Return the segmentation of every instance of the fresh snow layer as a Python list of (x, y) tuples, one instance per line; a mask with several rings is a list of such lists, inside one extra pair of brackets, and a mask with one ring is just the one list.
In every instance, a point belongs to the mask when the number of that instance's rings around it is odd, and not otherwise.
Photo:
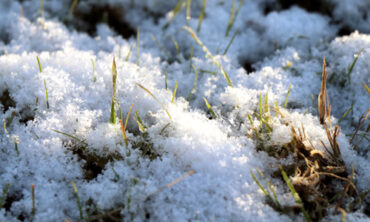
[[(303, 215), (297, 215), (295, 219), (279, 213), (266, 204), (266, 198), (250, 175), (250, 170), (260, 169), (266, 173), (278, 167), (278, 161), (265, 153), (256, 151), (256, 142), (248, 136), (252, 133), (252, 126), (246, 117), (258, 109), (259, 96), (268, 94), (268, 104), (283, 106), (289, 85), (292, 85), (287, 109), (281, 108), (286, 122), (298, 128), (304, 125), (308, 139), (316, 149), (326, 152), (321, 142), (329, 146), (324, 128), (320, 125), (317, 114), (317, 97), (320, 91), (323, 55), (327, 58), (329, 75), (336, 75), (327, 85), (335, 124), (353, 103), (353, 109), (341, 123), (344, 133), (351, 133), (364, 112), (369, 108), (369, 95), (362, 84), (370, 85), (370, 35), (356, 32), (348, 36), (336, 37), (339, 26), (334, 24), (329, 17), (293, 6), (286, 10), (263, 13), (265, 5), (274, 1), (245, 1), (228, 36), (225, 36), (232, 1), (208, 1), (205, 18), (198, 36), (224, 68), (235, 87), (229, 87), (218, 69), (183, 28), (186, 24), (196, 31), (202, 1), (193, 1), (190, 20), (186, 21), (185, 9), (172, 20), (167, 29), (163, 29), (177, 1), (120, 1), (114, 0), (81, 2), (76, 9), (87, 12), (97, 5), (121, 8), (125, 13), (121, 19), (140, 29), (140, 54), (137, 58), (137, 44), (135, 36), (125, 40), (106, 24), (99, 24), (94, 37), (67, 28), (62, 22), (68, 17), (70, 1), (44, 1), (45, 18), (39, 18), (39, 0), (19, 1), (3, 0), (0, 5), (0, 89), (2, 93), (1, 118), (4, 122), (15, 113), (13, 121), (1, 135), (0, 176), (1, 190), (10, 184), (9, 195), (12, 199), (12, 204), (0, 210), (0, 221), (30, 221), (32, 208), (31, 184), (35, 185), (36, 212), (33, 221), (77, 221), (80, 217), (71, 180), (76, 184), (84, 215), (95, 209), (109, 210), (118, 209), (125, 221), (303, 221)], [(337, 139), (348, 170), (353, 165), (357, 173), (357, 186), (360, 191), (369, 190), (370, 168), (367, 141), (359, 144), (360, 153), (354, 150), (345, 134), (341, 133)], [(334, 20), (367, 33), (369, 23), (354, 11), (368, 6), (362, 1), (333, 1)], [(126, 132), (129, 142), (127, 149), (123, 140), (120, 125), (109, 123), (112, 94), (112, 63), (114, 55), (117, 67), (117, 98), (125, 119), (132, 103), (133, 108)], [(124, 157), (105, 165), (101, 173), (91, 180), (87, 180), (84, 170), (86, 162), (68, 148), (79, 147), (83, 142), (88, 144), (86, 152), (103, 158), (118, 154)], [(276, 117), (273, 124), (273, 131), (269, 143), (277, 146), (291, 141), (291, 129)], [(279, 200), (285, 204), (295, 205), (285, 183), (266, 174), (276, 187)], [(369, 221), (368, 217), (360, 211), (347, 214), (347, 221)], [(136, 110), (147, 128), (146, 137), (142, 136), (134, 117)], [(160, 156), (152, 160), (138, 149), (138, 143)], [(211, 119), (202, 97), (206, 97), (218, 119)], [(361, 50), (360, 55), (348, 81), (348, 68)], [(171, 118), (156, 100), (137, 84), (149, 89), (168, 111)], [(341, 215), (333, 212), (323, 219), (327, 221), (339, 220)], [(238, 29), (238, 33), (227, 53), (223, 54), (232, 36)], [(171, 103), (173, 89), (178, 80), (177, 98)], [(191, 64), (199, 71), (195, 91), (193, 87), (195, 74)], [(83, 140), (79, 142), (55, 131), (67, 133)], [(164, 186), (181, 177), (180, 182), (162, 190)], [(50, 109), (46, 106), (45, 87), (47, 87)], [(247, 63), (252, 64), (253, 70), (246, 71), (243, 67)], [(160, 49), (152, 38), (152, 33), (160, 44)], [(40, 60), (42, 68), (40, 73), (36, 57)], [(14, 101), (6, 106), (2, 100)], [(13, 149), (16, 142), (20, 155)], [(190, 61), (190, 48), (195, 52)], [(177, 52), (173, 38), (180, 48)], [(211, 71), (218, 75), (200, 71)], [(190, 172), (196, 172), (184, 178)]]

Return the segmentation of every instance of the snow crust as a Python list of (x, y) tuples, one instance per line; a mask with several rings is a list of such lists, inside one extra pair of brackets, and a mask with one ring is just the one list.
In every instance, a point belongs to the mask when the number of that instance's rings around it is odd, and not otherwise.
[[(363, 1), (333, 1), (333, 19), (358, 30), (348, 36), (336, 37), (339, 29), (328, 16), (310, 12), (295, 6), (285, 10), (265, 14), (263, 10), (268, 1), (245, 1), (228, 36), (225, 36), (232, 1), (207, 1), (206, 15), (198, 36), (229, 74), (234, 87), (229, 87), (218, 69), (182, 27), (188, 25), (196, 31), (202, 1), (193, 1), (190, 20), (186, 22), (184, 9), (171, 22), (167, 29), (163, 30), (177, 1), (150, 0), (146, 1), (113, 0), (80, 2), (79, 10), (89, 11), (95, 5), (117, 7), (126, 12), (121, 19), (140, 29), (140, 56), (136, 54), (136, 36), (125, 40), (106, 24), (99, 24), (94, 37), (65, 26), (62, 21), (68, 16), (70, 1), (45, 1), (45, 17), (39, 18), (39, 0), (22, 1), (2, 0), (0, 6), (0, 92), (10, 94), (11, 106), (1, 105), (0, 119), (6, 121), (15, 113), (13, 121), (7, 128), (9, 135), (2, 131), (0, 138), (0, 189), (10, 184), (9, 194), (14, 200), (11, 205), (0, 210), (0, 221), (30, 221), (32, 208), (31, 184), (35, 185), (36, 212), (33, 221), (78, 221), (79, 212), (71, 180), (76, 184), (84, 215), (95, 206), (103, 210), (119, 209), (124, 221), (290, 221), (294, 219), (272, 209), (266, 202), (266, 198), (250, 175), (250, 170), (260, 169), (266, 173), (279, 163), (264, 152), (256, 152), (257, 142), (250, 137), (253, 127), (246, 117), (258, 109), (260, 95), (268, 95), (268, 103), (283, 106), (289, 85), (292, 85), (287, 108), (281, 108), (287, 122), (298, 128), (304, 125), (308, 138), (315, 148), (325, 152), (322, 142), (329, 144), (324, 128), (319, 123), (317, 112), (317, 97), (320, 92), (322, 57), (327, 56), (329, 75), (336, 75), (328, 84), (334, 124), (353, 103), (353, 109), (340, 125), (345, 133), (354, 131), (353, 125), (369, 107), (369, 96), (363, 84), (370, 86), (370, 48), (369, 21), (358, 14), (357, 10), (370, 7)], [(370, 182), (369, 152), (356, 152), (349, 142), (350, 138), (341, 133), (337, 139), (348, 170), (352, 165), (356, 168), (358, 189), (368, 191)], [(120, 125), (109, 123), (112, 94), (112, 65), (114, 55), (117, 66), (117, 98), (125, 118), (130, 106), (134, 104), (126, 133), (129, 141), (128, 148), (123, 141)], [(100, 174), (90, 180), (86, 179), (85, 165), (87, 160), (82, 159), (69, 148), (81, 146), (82, 142), (88, 144), (86, 152), (104, 158), (117, 153), (124, 157), (107, 163)], [(288, 143), (291, 139), (290, 128), (276, 119), (269, 143), (275, 145)], [(280, 181), (267, 175), (277, 189), (277, 194), (281, 202), (295, 204), (286, 186)], [(152, 159), (145, 157), (138, 147), (141, 142), (161, 157)], [(368, 217), (360, 211), (347, 214), (347, 221), (369, 221)], [(136, 110), (147, 128), (147, 137), (143, 137), (135, 120)], [(171, 119), (158, 102), (137, 85), (142, 85), (155, 95), (171, 115)], [(194, 174), (159, 192), (162, 187), (194, 170)], [(362, 51), (348, 81), (348, 68), (361, 49)], [(218, 118), (212, 119), (202, 97), (207, 99)], [(195, 75), (191, 63), (199, 70), (196, 89), (192, 91)], [(238, 33), (227, 53), (222, 53), (237, 29)], [(340, 216), (334, 212), (324, 219), (328, 221), (339, 220)], [(179, 84), (175, 101), (171, 104), (172, 94), (177, 80)], [(79, 142), (55, 131), (67, 133), (83, 140)], [(253, 70), (248, 72), (242, 66), (251, 62)], [(162, 46), (162, 51), (152, 40), (152, 33)], [(50, 108), (46, 107), (45, 84), (47, 88)], [(369, 144), (363, 141), (359, 149), (368, 149)], [(40, 61), (43, 72), (39, 71), (36, 56)], [(180, 45), (178, 53), (172, 38)], [(19, 154), (13, 149), (16, 140)], [(195, 52), (190, 61), (190, 48)], [(294, 221), (304, 220), (300, 214)], [(215, 72), (216, 76), (200, 70)]]

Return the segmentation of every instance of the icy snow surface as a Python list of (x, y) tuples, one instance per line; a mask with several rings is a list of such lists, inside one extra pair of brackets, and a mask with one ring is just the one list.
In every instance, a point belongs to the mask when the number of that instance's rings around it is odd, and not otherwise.
[[(316, 149), (326, 152), (322, 143), (329, 144), (325, 131), (318, 118), (317, 99), (320, 90), (323, 55), (327, 58), (329, 75), (328, 90), (335, 124), (353, 104), (351, 112), (340, 122), (342, 132), (337, 139), (348, 171), (353, 166), (356, 171), (356, 185), (361, 192), (368, 190), (370, 182), (369, 141), (363, 138), (354, 151), (351, 135), (370, 104), (369, 95), (364, 85), (370, 86), (370, 34), (370, 4), (365, 0), (327, 0), (332, 8), (332, 17), (293, 6), (287, 9), (280, 8), (277, 0), (252, 1), (245, 0), (228, 35), (225, 34), (233, 1), (207, 0), (206, 15), (197, 35), (229, 75), (234, 87), (228, 86), (222, 73), (183, 27), (187, 25), (196, 31), (203, 1), (192, 1), (190, 19), (186, 19), (185, 8), (164, 28), (177, 1), (159, 0), (132, 1), (127, 0), (79, 1), (74, 14), (70, 14), (71, 0), (56, 0), (44, 1), (44, 16), (40, 17), (40, 0), (1, 0), (0, 5), (0, 66), (1, 118), (5, 123), (14, 116), (12, 121), (0, 135), (0, 190), (10, 184), (5, 205), (0, 210), (0, 221), (79, 221), (80, 215), (71, 180), (76, 184), (84, 218), (97, 212), (116, 210), (124, 221), (304, 221), (302, 214), (288, 215), (279, 213), (266, 203), (266, 198), (252, 178), (249, 170), (261, 169), (274, 185), (281, 204), (294, 205), (294, 199), (283, 181), (268, 175), (282, 163), (264, 153), (256, 151), (257, 141), (251, 136), (254, 129), (247, 117), (259, 110), (259, 97), (268, 94), (268, 104), (277, 103), (289, 124), (298, 128), (304, 125), (307, 136)], [(91, 35), (73, 28), (87, 26), (82, 15), (98, 7), (121, 10), (118, 18), (128, 24), (135, 33), (126, 40), (104, 21), (104, 14)], [(288, 143), (292, 140), (290, 128), (281, 121), (274, 121), (272, 133), (268, 142), (276, 146)], [(117, 68), (117, 124), (109, 124), (112, 98), (112, 63), (114, 55)], [(126, 148), (118, 119), (120, 106), (124, 117), (123, 124), (131, 104), (134, 104), (126, 131), (129, 144)], [(347, 221), (369, 221), (369, 217), (361, 210), (347, 214)], [(342, 216), (337, 212), (332, 212), (323, 220), (338, 221)], [(170, 117), (158, 102), (137, 84), (149, 89), (167, 110)], [(341, 38), (338, 33), (342, 27), (355, 31)], [(146, 128), (144, 133), (138, 129), (136, 111)], [(35, 185), (35, 213), (33, 216), (31, 184)], [(217, 118), (213, 119), (202, 97), (208, 100)], [(361, 51), (348, 81), (348, 68)], [(286, 110), (283, 106), (290, 83), (292, 87)], [(135, 31), (140, 27), (140, 50), (139, 55)], [(198, 72), (197, 86), (193, 89), (195, 74), (192, 64)], [(171, 102), (175, 85), (179, 81), (175, 101)], [(225, 49), (236, 31), (237, 34), (226, 54)], [(180, 182), (162, 188), (180, 177)], [(275, 6), (276, 10), (267, 13), (266, 8)], [(48, 93), (49, 109), (45, 97), (45, 86)], [(37, 56), (43, 69), (40, 73)], [(236, 10), (240, 1), (234, 1)], [(259, 123), (257, 117), (253, 117), (255, 124)], [(77, 138), (72, 138), (59, 132), (66, 133)]]

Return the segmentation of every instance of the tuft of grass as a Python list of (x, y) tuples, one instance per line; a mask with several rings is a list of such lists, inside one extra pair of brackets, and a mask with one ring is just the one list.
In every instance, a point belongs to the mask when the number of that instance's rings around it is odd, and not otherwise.
[(239, 32), (240, 31), (236, 30), (229, 42), (225, 49), (223, 53), (223, 55), (226, 55), (227, 52), (235, 38), (238, 34)]
[(32, 184), (31, 189), (32, 202), (32, 206), (31, 215), (34, 216), (36, 212), (35, 201), (35, 186), (36, 185)]
[[(236, 18), (239, 13), (240, 10), (244, 2), (244, 0), (240, 0), (239, 3), (237, 10), (235, 11), (235, 2), (237, 0), (233, 0), (232, 3), (232, 5), (229, 19), (225, 35), (225, 37), (228, 37), (228, 35), (231, 29), (232, 28)], [(234, 14), (234, 10), (235, 12)]]
[(126, 134), (125, 130), (126, 131), (129, 118), (134, 104), (131, 104), (131, 105), (128, 112), (127, 116), (126, 117), (125, 124), (124, 126), (121, 118), (120, 121), (120, 122), (122, 134), (126, 147), (127, 149), (128, 147), (128, 142)]
[(129, 59), (132, 51), (132, 49), (134, 44), (133, 42), (130, 46), (129, 50), (125, 58), (126, 63)]
[(71, 183), (72, 184), (76, 199), (77, 205), (79, 210), (80, 220), (83, 220), (83, 216), (82, 207), (78, 193), (78, 190), (75, 183), (72, 180)]
[(311, 222), (311, 220), (307, 212), (304, 207), (301, 199), (299, 195), (290, 181), (286, 173), (283, 169), (281, 165), (280, 166), (280, 170), (284, 180), (289, 188), (297, 204), (299, 205), (302, 212), (307, 222)]
[(202, 22), (205, 16), (206, 1), (208, 0), (203, 0), (201, 12), (198, 20), (198, 23), (196, 31), (198, 34), (201, 28)]
[(359, 57), (363, 51), (365, 49), (361, 49), (356, 55), (352, 63), (348, 68), (347, 74), (348, 78), (349, 85), (351, 82), (351, 74), (356, 63)]
[(191, 96), (194, 92), (196, 89), (197, 82), (198, 78), (198, 72), (195, 66), (193, 64), (192, 67), (195, 73), (195, 77), (192, 89), (190, 91), (186, 99), (188, 101), (189, 101)]
[(217, 117), (213, 110), (212, 109), (210, 105), (205, 97), (203, 97), (203, 98), (208, 109), (213, 119), (216, 119)]
[(176, 83), (173, 93), (171, 101), (172, 105), (173, 104), (175, 99), (178, 86), (178, 81), (177, 79)]
[(0, 199), (0, 208), (1, 210), (6, 202), (7, 196), (9, 191), (10, 185), (10, 183), (8, 183), (3, 190), (2, 195)]
[(181, 11), (186, 5), (186, 2), (183, 2), (183, 0), (178, 0), (174, 9), (169, 12), (169, 17), (167, 22), (162, 28), (162, 30), (166, 30), (169, 26), (171, 22)]
[(112, 69), (112, 74), (113, 90), (111, 106), (110, 123), (112, 124), (116, 124), (116, 111), (115, 107), (116, 91), (116, 87), (117, 73), (115, 59), (113, 56)]
[(137, 57), (137, 66), (140, 66), (140, 28), (137, 28), (137, 41), (136, 45)]
[(289, 86), (286, 97), (284, 103), (284, 108), (286, 108), (287, 107), (288, 99), (291, 89), (292, 85), (290, 83)]
[(145, 91), (155, 99), (165, 111), (170, 119), (172, 119), (171, 115), (170, 114), (163, 104), (160, 101), (155, 95), (146, 88), (140, 84), (138, 83), (135, 84)]
[(213, 63), (219, 68), (221, 72), (224, 76), (226, 80), (228, 85), (232, 87), (233, 87), (233, 85), (228, 75), (224, 69), (221, 65), (215, 58), (205, 45), (204, 45), (193, 30), (189, 27), (183, 27), (183, 29), (184, 29), (189, 32), (189, 33), (192, 37), (197, 43), (198, 45), (202, 47), (203, 50), (206, 54), (206, 58), (211, 58)]

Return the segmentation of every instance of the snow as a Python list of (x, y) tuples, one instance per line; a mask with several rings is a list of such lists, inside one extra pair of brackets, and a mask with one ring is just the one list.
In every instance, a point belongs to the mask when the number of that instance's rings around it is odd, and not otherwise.
[[(257, 152), (258, 142), (253, 136), (253, 128), (262, 125), (253, 113), (259, 110), (259, 97), (268, 94), (268, 104), (272, 106), (277, 102), (284, 117), (272, 111), (272, 131), (268, 143), (271, 147), (284, 145), (292, 141), (291, 126), (297, 129), (304, 126), (306, 137), (304, 142), (325, 153), (329, 143), (324, 127), (320, 124), (317, 111), (317, 97), (320, 92), (323, 55), (327, 58), (329, 75), (328, 91), (332, 108), (332, 122), (336, 123), (352, 104), (354, 108), (340, 124), (342, 131), (337, 139), (347, 170), (356, 169), (356, 186), (362, 192), (368, 190), (370, 182), (369, 145), (365, 138), (355, 149), (347, 135), (354, 131), (360, 118), (369, 108), (369, 96), (363, 84), (370, 86), (370, 48), (369, 21), (355, 11), (369, 6), (363, 1), (331, 1), (333, 5), (333, 16), (310, 12), (295, 6), (266, 14), (263, 7), (275, 1), (245, 1), (228, 36), (225, 36), (232, 1), (207, 1), (206, 16), (198, 36), (228, 73), (235, 87), (229, 86), (219, 70), (183, 28), (186, 24), (195, 31), (202, 5), (200, 1), (192, 1), (191, 18), (187, 24), (185, 10), (179, 13), (165, 30), (163, 29), (177, 1), (150, 0), (146, 1), (81, 1), (76, 8), (84, 13), (98, 6), (116, 7), (123, 10), (122, 19), (135, 28), (140, 28), (140, 53), (138, 58), (136, 36), (125, 39), (106, 23), (98, 23), (94, 37), (75, 30), (67, 20), (71, 1), (44, 1), (45, 17), (39, 17), (39, 0), (17, 1), (3, 0), (0, 4), (0, 77), (1, 106), (0, 119), (7, 121), (15, 113), (12, 123), (0, 135), (0, 189), (9, 184), (10, 205), (0, 209), (0, 221), (79, 221), (80, 215), (71, 181), (76, 184), (84, 216), (98, 212), (117, 210), (123, 221), (304, 221), (302, 214), (283, 214), (273, 209), (249, 173), (259, 167), (274, 184), (279, 201), (292, 207), (294, 200), (283, 181), (269, 175), (280, 161), (264, 152)], [(133, 108), (126, 132), (129, 143), (126, 148), (119, 123), (109, 124), (112, 96), (112, 63), (114, 57), (117, 65), (117, 99), (125, 120), (131, 104)], [(368, 221), (369, 217), (362, 208), (347, 214), (347, 221)], [(188, 102), (186, 99), (193, 86), (195, 75), (192, 64), (199, 72), (196, 88)], [(348, 26), (354, 30), (349, 36), (337, 36), (341, 26)], [(341, 215), (332, 211), (322, 221), (339, 220)], [(146, 128), (146, 133), (141, 132), (136, 121), (136, 110)], [(36, 214), (32, 215), (32, 183), (35, 187)], [(348, 68), (361, 50), (360, 54), (348, 82)], [(211, 118), (203, 98), (207, 99), (216, 115), (216, 119)], [(237, 35), (227, 53), (222, 54), (236, 30)], [(103, 164), (98, 173), (91, 172), (91, 164)], [(292, 85), (287, 107), (283, 106), (290, 83)], [(137, 85), (139, 84), (153, 93), (160, 103)], [(171, 102), (176, 81), (178, 88), (175, 100)], [(163, 50), (152, 41), (152, 34), (157, 38)], [(254, 70), (246, 71), (243, 66), (249, 62)], [(50, 108), (46, 106), (45, 87), (47, 88)], [(179, 178), (183, 178), (178, 183), (162, 188)], [(178, 54), (172, 38), (180, 45)], [(40, 73), (37, 61), (37, 56), (43, 69)], [(100, 163), (92, 163), (91, 158), (99, 159)], [(57, 131), (77, 137), (79, 141)], [(247, 118), (252, 115), (255, 126)], [(195, 53), (190, 60), (191, 47)], [(13, 142), (17, 142), (18, 155)], [(139, 149), (147, 149), (148, 155)], [(214, 72), (215, 76), (202, 70)], [(194, 170), (194, 174), (183, 177)]]

